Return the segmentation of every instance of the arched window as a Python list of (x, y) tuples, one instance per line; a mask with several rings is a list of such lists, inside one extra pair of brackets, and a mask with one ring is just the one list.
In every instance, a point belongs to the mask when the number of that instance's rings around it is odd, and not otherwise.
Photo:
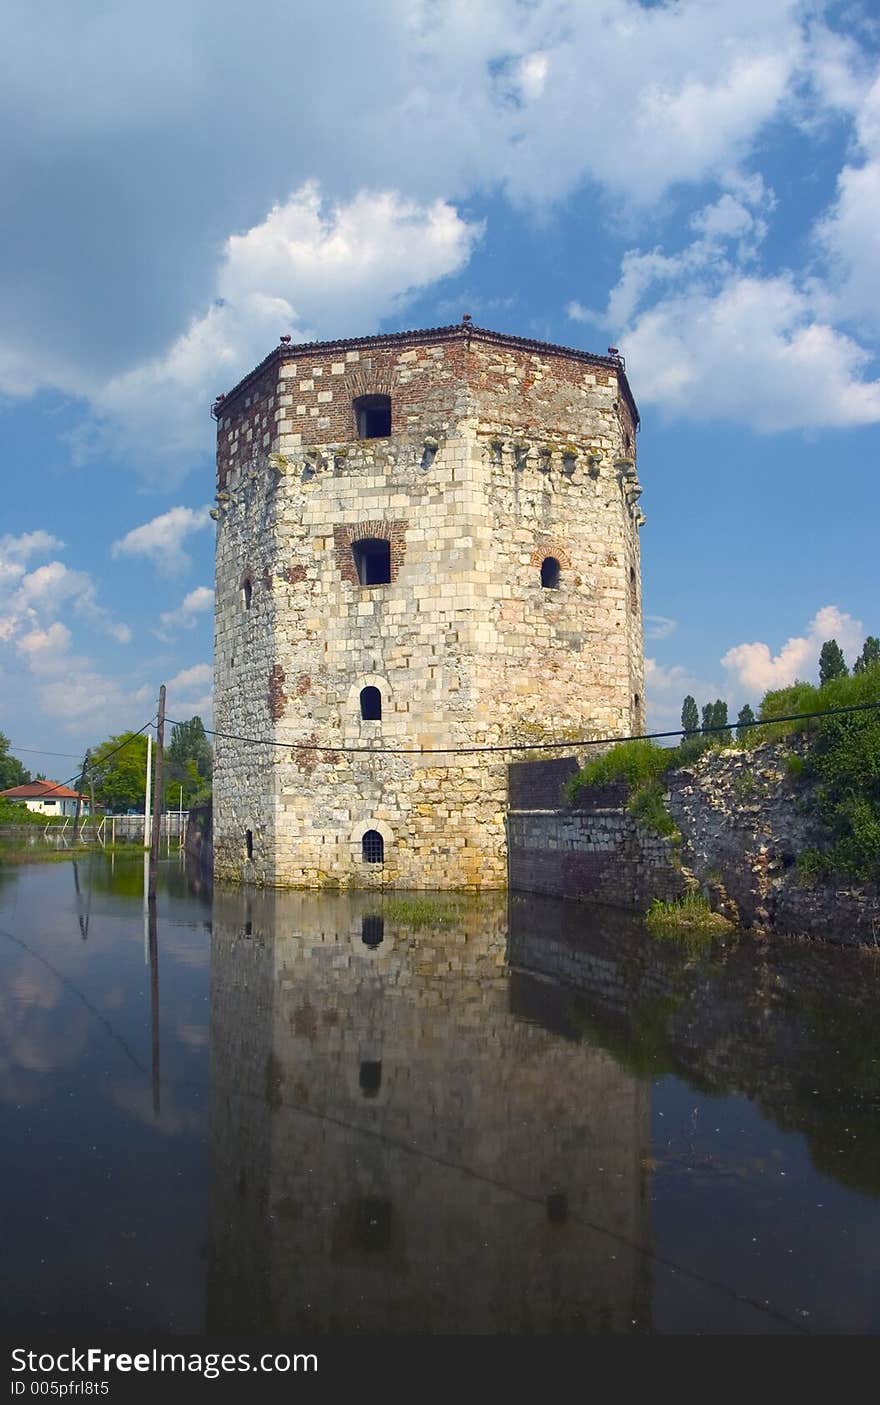
[(558, 588), (560, 580), (560, 562), (554, 557), (546, 557), (542, 563), (541, 568), (541, 587), (554, 589)]
[(244, 607), (248, 611), (251, 607), (253, 588), (251, 577), (245, 577), (242, 583), (242, 595)]
[(364, 1096), (369, 1098), (377, 1096), (381, 1086), (382, 1070), (382, 1061), (362, 1061), (360, 1065), (359, 1078), (359, 1085)]
[(381, 944), (384, 938), (384, 916), (375, 914), (371, 914), (362, 916), (362, 927), (361, 932), (362, 942), (370, 948), (375, 949)]
[(360, 701), (361, 719), (366, 720), (381, 720), (382, 714), (382, 703), (381, 694), (378, 688), (374, 686), (367, 686), (360, 691)]
[(390, 396), (383, 394), (361, 396), (353, 402), (358, 439), (367, 439), (391, 436), (391, 403)]
[(352, 552), (359, 582), (363, 586), (391, 583), (391, 567), (390, 544), (386, 539), (364, 538), (352, 543)]
[(381, 833), (376, 830), (369, 830), (364, 833), (362, 840), (362, 855), (364, 863), (373, 864), (382, 864), (384, 860), (384, 841)]

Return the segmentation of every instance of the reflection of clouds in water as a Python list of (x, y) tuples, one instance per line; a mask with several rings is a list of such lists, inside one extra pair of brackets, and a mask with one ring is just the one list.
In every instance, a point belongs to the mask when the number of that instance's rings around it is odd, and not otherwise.
[(194, 969), (208, 968), (210, 964), (210, 934), (201, 927), (190, 929), (175, 927), (170, 929), (160, 922), (159, 931), (160, 958), (167, 956), (181, 965)]
[(186, 1133), (204, 1134), (204, 1119), (200, 1110), (183, 1109), (176, 1106), (173, 1086), (161, 1084), (161, 1107), (158, 1117), (154, 1111), (152, 1088), (148, 1082), (139, 1083), (128, 1082), (116, 1084), (110, 1091), (111, 1100), (116, 1107), (130, 1116), (149, 1125), (153, 1129), (171, 1136)]
[(77, 1061), (87, 1041), (88, 1014), (83, 1010), (59, 1008), (63, 993), (61, 984), (55, 974), (24, 957), (0, 992), (0, 1098), (6, 1101), (24, 1101), (30, 1104), (45, 1093), (40, 1080), (31, 1081), (28, 1075), (42, 1075)]
[(179, 1041), (193, 1049), (200, 1049), (206, 1047), (209, 1042), (209, 1030), (207, 1025), (200, 1025), (185, 1023), (177, 1024), (176, 1033)]
[(61, 995), (61, 985), (58, 979), (44, 967), (23, 961), (8, 983), (9, 994), (13, 1003), (18, 1006), (51, 1009), (58, 1003)]

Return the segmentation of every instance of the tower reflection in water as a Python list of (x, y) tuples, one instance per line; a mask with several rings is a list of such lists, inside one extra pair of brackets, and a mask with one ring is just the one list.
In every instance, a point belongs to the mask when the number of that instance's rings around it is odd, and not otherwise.
[(560, 1333), (645, 1331), (649, 1325), (649, 1086), (617, 1066), (610, 1055), (540, 1023), (544, 1001), (528, 999), (529, 976), (512, 978), (506, 966), (506, 904), (500, 894), (469, 904), (447, 925), (406, 925), (369, 894), (329, 897), (215, 890), (213, 927), (211, 1148), (212, 1166), (208, 1329), (340, 1333)]

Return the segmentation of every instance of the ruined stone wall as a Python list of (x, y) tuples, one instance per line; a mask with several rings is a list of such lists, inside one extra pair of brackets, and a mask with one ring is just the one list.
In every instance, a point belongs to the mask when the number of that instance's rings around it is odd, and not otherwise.
[(416, 927), (388, 918), (377, 945), (363, 942), (363, 918), (381, 913), (382, 901), (365, 894), (329, 896), (216, 890), (212, 954), (211, 1277), (209, 1329), (385, 1334), (432, 1333), (632, 1332), (646, 1330), (650, 1281), (649, 1087), (606, 1055), (511, 1011), (505, 900), (486, 895), (444, 925)]
[[(504, 757), (452, 751), (583, 733), (621, 735), (642, 723), (641, 609), (632, 414), (614, 368), (580, 358), (499, 345), (476, 335), (435, 341), (381, 338), (356, 346), (290, 350), (275, 361), (276, 385), (270, 396), (263, 371), (220, 407), (215, 708), (218, 731), (292, 743), (291, 749), (220, 740), (214, 773), (216, 874), (261, 883), (301, 886), (502, 887), (506, 881)], [(363, 587), (353, 570), (352, 542), (367, 536), (390, 542), (391, 583)], [(352, 400), (363, 394), (390, 394), (393, 430), (389, 438), (357, 440)], [(385, 863), (364, 864), (360, 845), (367, 829), (383, 834)], [(359, 692), (369, 685), (382, 696), (382, 721), (362, 720)], [(541, 562), (550, 555), (561, 563), (559, 588), (541, 588)], [(398, 746), (435, 755), (369, 755)], [(252, 831), (253, 859), (244, 855), (244, 833)], [(244, 607), (245, 580), (250, 581), (250, 609)]]
[(646, 830), (626, 811), (625, 804), (585, 806), (576, 810), (513, 811), (508, 815), (509, 885), (514, 890), (645, 910), (656, 896), (668, 900), (683, 896), (689, 886), (670, 840)]
[[(812, 936), (836, 943), (876, 945), (880, 934), (880, 896), (874, 887), (841, 882), (814, 884), (805, 881), (797, 866), (798, 855), (825, 842), (809, 788), (792, 775), (788, 762), (804, 743), (786, 743), (746, 750), (710, 749), (694, 766), (670, 774), (666, 804), (681, 834), (677, 845), (640, 825), (627, 811), (628, 787), (597, 787), (581, 792), (578, 808), (518, 809), (508, 815), (510, 887), (523, 891), (620, 905), (644, 911), (655, 896), (667, 900), (699, 888), (714, 907), (742, 927), (783, 934)], [(528, 796), (527, 764), (523, 764), (515, 781), (518, 795)], [(543, 767), (537, 765), (539, 783), (544, 781)]]

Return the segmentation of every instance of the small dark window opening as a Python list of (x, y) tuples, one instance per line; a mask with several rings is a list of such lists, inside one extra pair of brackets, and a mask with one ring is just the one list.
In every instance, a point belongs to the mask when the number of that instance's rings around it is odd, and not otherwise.
[(248, 937), (252, 936), (252, 920), (247, 920), (244, 925), (244, 936)]
[(360, 693), (360, 702), (361, 716), (363, 720), (381, 720), (382, 714), (382, 701), (379, 689), (374, 686), (369, 686), (362, 689)]
[(556, 1192), (546, 1196), (546, 1213), (548, 1221), (552, 1224), (561, 1224), (566, 1222), (568, 1218), (568, 1205), (566, 1193)]
[(248, 829), (245, 832), (246, 854), (250, 861), (253, 857), (253, 835), (252, 830)]
[(633, 701), (634, 701), (634, 706), (638, 709), (641, 701), (639, 693), (635, 693)]
[(248, 611), (251, 607), (253, 588), (251, 578), (245, 578), (242, 586), (243, 600), (245, 609)]
[(363, 915), (361, 936), (363, 943), (373, 949), (379, 946), (384, 938), (384, 917), (380, 915)]
[(366, 439), (391, 436), (391, 401), (389, 395), (369, 395), (358, 398), (354, 403), (358, 439)]
[(363, 862), (371, 864), (382, 864), (384, 860), (384, 841), (381, 833), (375, 830), (367, 830), (363, 836), (362, 841), (362, 850)]
[(360, 1063), (359, 1086), (364, 1096), (369, 1098), (376, 1097), (381, 1087), (382, 1071), (382, 1061), (364, 1061)]
[(558, 588), (560, 580), (560, 563), (555, 557), (548, 557), (542, 562), (541, 569), (541, 587), (554, 589)]
[(359, 582), (363, 586), (391, 583), (391, 563), (390, 542), (382, 539), (366, 538), (352, 543), (352, 551)]

